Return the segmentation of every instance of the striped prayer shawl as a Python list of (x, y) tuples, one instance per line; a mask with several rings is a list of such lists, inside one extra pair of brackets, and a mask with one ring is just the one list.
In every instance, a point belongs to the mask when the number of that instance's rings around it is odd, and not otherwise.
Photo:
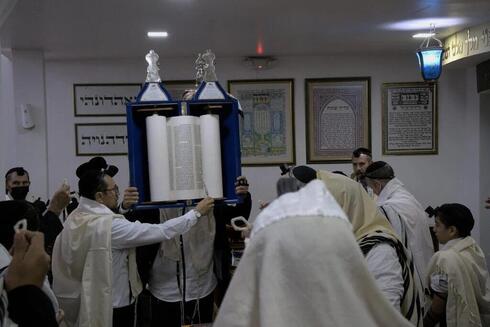
[(417, 326), (422, 326), (422, 320), (423, 314), (420, 300), (414, 278), (415, 272), (413, 262), (407, 255), (406, 249), (400, 241), (386, 236), (379, 232), (376, 234), (369, 234), (359, 240), (358, 243), (365, 257), (373, 247), (381, 243), (386, 243), (395, 249), (402, 269), (404, 291), (400, 302), (402, 315), (414, 325)]
[(0, 286), (1, 284), (0, 291), (0, 327), (4, 326), (8, 316), (7, 307), (8, 309), (8, 303), (6, 291), (3, 288), (4, 281), (2, 276), (0, 279)]

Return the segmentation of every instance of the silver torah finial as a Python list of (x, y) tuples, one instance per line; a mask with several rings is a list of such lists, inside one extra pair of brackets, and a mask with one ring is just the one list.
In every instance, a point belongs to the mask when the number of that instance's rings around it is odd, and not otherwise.
[(196, 76), (196, 86), (200, 85), (203, 80), (204, 76), (204, 72), (205, 62), (202, 57), (202, 55), (203, 54), (199, 53), (197, 58), (195, 62)]
[(159, 74), (158, 61), (159, 57), (157, 53), (153, 50), (150, 50), (148, 54), (145, 57), (146, 60), (148, 64), (147, 71), (146, 82), (161, 82), (161, 79)]
[(217, 75), (216, 77), (214, 62), (215, 58), (215, 54), (209, 49), (207, 50), (206, 50), (202, 56), (202, 60), (204, 61), (204, 81), (207, 82), (213, 82), (217, 81)]

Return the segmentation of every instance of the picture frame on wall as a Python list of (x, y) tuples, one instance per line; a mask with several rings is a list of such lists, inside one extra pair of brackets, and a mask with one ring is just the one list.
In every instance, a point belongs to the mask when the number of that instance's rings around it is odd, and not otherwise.
[(384, 155), (407, 155), (438, 154), (438, 130), (437, 95), (437, 84), (428, 82), (406, 82), (404, 83), (383, 83), (382, 88), (382, 151)]
[(335, 78), (305, 79), (306, 125), (307, 163), (321, 163), (350, 162), (354, 150), (360, 147), (371, 148), (370, 109), (370, 77), (350, 77), (346, 78)]
[(76, 153), (77, 156), (119, 155), (126, 155), (128, 152), (128, 144), (127, 127), (125, 123), (81, 123), (75, 125)]
[(282, 163), (295, 164), (294, 104), (294, 79), (264, 79), (262, 80), (228, 80), (228, 90), (240, 103), (243, 113), (243, 118), (240, 125), (241, 161), (243, 166), (257, 166), (278, 165)]
[[(74, 106), (75, 117), (106, 116), (126, 116), (126, 103), (135, 101), (141, 89), (142, 83), (101, 83), (97, 84), (73, 84)], [(176, 100), (180, 100), (185, 91), (189, 89), (195, 89), (195, 81), (189, 80), (173, 80), (169, 81), (163, 81), (164, 86), (170, 94), (172, 99)]]
[(106, 84), (73, 84), (74, 108), (75, 117), (92, 116), (126, 116), (126, 103), (135, 101), (138, 94), (141, 88), (141, 83), (113, 84), (106, 83)]

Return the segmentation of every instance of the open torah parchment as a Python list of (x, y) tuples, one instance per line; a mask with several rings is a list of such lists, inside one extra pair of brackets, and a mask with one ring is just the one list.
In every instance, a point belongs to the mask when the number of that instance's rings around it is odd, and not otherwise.
[(150, 197), (152, 202), (163, 201), (171, 201), (202, 198), (208, 196), (215, 198), (223, 198), (223, 193), (221, 163), (221, 154), (219, 120), (219, 116), (209, 114), (198, 117), (190, 116), (165, 117), (155, 114), (146, 118), (147, 143), (149, 173)]

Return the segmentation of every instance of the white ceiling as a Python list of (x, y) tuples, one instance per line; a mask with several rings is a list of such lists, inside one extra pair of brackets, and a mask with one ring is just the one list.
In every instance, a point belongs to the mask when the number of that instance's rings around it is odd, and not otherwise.
[[(340, 0), (336, 1), (320, 0), (286, 1), (275, 0), (98, 0), (19, 0), (0, 29), (0, 43), (2, 48), (43, 49), (47, 58), (55, 59), (68, 58), (127, 58), (140, 57), (153, 48), (162, 57), (192, 56), (210, 47), (219, 57), (255, 55), (258, 42), (263, 42), (264, 54), (277, 56), (294, 55), (313, 55), (389, 51), (401, 53), (414, 51), (422, 41), (411, 39), (413, 33), (427, 30), (429, 26), (425, 25), (413, 30), (390, 30), (385, 28), (384, 24), (420, 18), (446, 17), (463, 18), (464, 22), (450, 28), (438, 28), (438, 37), (443, 38), (460, 29), (481, 24), (490, 20), (490, 0)], [(147, 39), (146, 32), (150, 30), (165, 30), (170, 33), (167, 39)]]

